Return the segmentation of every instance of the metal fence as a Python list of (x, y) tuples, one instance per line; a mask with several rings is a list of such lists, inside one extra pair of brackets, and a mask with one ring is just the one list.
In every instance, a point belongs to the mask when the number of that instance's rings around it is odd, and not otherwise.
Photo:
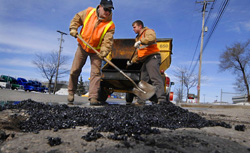
[(248, 96), (246, 95), (242, 95), (244, 96), (238, 96), (232, 97), (232, 100), (234, 104), (239, 103), (247, 102), (248, 98)]

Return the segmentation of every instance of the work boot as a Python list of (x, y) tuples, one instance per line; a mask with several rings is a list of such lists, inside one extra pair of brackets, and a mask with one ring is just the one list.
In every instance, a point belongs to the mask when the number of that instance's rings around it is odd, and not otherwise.
[(166, 104), (166, 100), (165, 99), (161, 99), (159, 98), (157, 103), (158, 105), (162, 105)]
[(97, 98), (91, 98), (90, 101), (90, 105), (93, 106), (100, 106), (108, 104), (107, 102), (102, 102), (97, 100)]
[(68, 94), (67, 101), (68, 99), (68, 105), (73, 105), (74, 99), (74, 94)]
[(135, 102), (135, 105), (138, 106), (145, 106), (145, 104), (146, 102), (138, 98), (137, 102)]
[(126, 102), (126, 105), (131, 105), (133, 103), (131, 102)]

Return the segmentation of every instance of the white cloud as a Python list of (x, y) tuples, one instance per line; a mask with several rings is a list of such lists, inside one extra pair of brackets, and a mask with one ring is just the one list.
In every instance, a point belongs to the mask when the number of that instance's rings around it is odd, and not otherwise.
[(242, 23), (243, 26), (246, 31), (250, 31), (250, 21), (245, 21), (247, 22)]
[(216, 64), (216, 65), (220, 63), (219, 61), (202, 61), (202, 64)]
[(44, 51), (50, 51), (54, 49), (58, 48), (56, 41), (57, 36), (56, 35), (57, 33), (47, 30), (43, 29), (38, 28), (40, 27), (35, 27), (26, 23), (9, 23), (7, 24), (1, 24), (0, 27), (0, 35), (5, 39), (0, 39), (0, 44), (11, 46), (13, 46), (19, 48), (19, 47), (27, 49), (27, 52)]
[(0, 75), (8, 75), (16, 78), (20, 77), (25, 78), (29, 80), (29, 79), (33, 79), (36, 78), (40, 80), (44, 80), (46, 79), (42, 78), (40, 74), (38, 73), (34, 73), (38, 71), (34, 71), (36, 70), (32, 68), (30, 69), (27, 68), (23, 69), (12, 67), (11, 69), (6, 67), (7, 68), (3, 67), (0, 67), (0, 72), (3, 72)]
[(229, 32), (232, 31), (236, 32), (240, 34), (246, 32), (250, 32), (250, 21), (243, 21), (241, 22), (237, 22), (234, 24), (230, 26), (232, 27), (228, 30)]
[[(197, 64), (198, 67), (199, 61), (197, 63), (197, 60), (193, 60), (195, 61), (182, 61), (178, 64), (185, 66), (189, 68), (190, 65), (193, 64), (191, 65)], [(221, 62), (217, 61), (204, 61), (203, 59), (202, 64), (218, 64)]]
[[(11, 69), (3, 67), (0, 67), (0, 71), (2, 72), (6, 72), (3, 74), (7, 75), (16, 74), (16, 73), (25, 72), (23, 70), (19, 69), (15, 69), (11, 68)], [(3, 73), (0, 74), (1, 76), (2, 74)]]
[(11, 59), (1, 59), (0, 62), (1, 67), (6, 66), (10, 66), (21, 67), (19, 66), (24, 67), (37, 67), (30, 61), (25, 59), (15, 58), (15, 59), (13, 58)]
[[(1, 44), (0, 52), (7, 53), (27, 54), (27, 55), (39, 53), (48, 53), (52, 51), (55, 51), (59, 50), (60, 40), (61, 36), (58, 32), (34, 26), (25, 22), (21, 23), (13, 23), (1, 24), (0, 27), (0, 36), (5, 39), (0, 39), (0, 46)], [(69, 56), (73, 58), (75, 51), (77, 47), (77, 40), (72, 37), (63, 35), (65, 36), (63, 38), (64, 40), (62, 44), (62, 54), (66, 56)], [(16, 29), (17, 27), (18, 24), (18, 29)]]

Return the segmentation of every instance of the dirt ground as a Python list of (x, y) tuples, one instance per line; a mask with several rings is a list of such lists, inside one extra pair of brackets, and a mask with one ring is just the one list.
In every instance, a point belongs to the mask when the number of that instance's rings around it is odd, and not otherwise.
[[(216, 153), (237, 153), (235, 152), (244, 153), (250, 153), (250, 106), (232, 107), (221, 107), (211, 106), (209, 107), (183, 107), (183, 108), (195, 113), (209, 120), (218, 121), (223, 121), (231, 125), (233, 128), (215, 127), (207, 127), (199, 129), (195, 128), (182, 128), (174, 130), (160, 128), (161, 134), (155, 134), (143, 135), (146, 141), (141, 141), (130, 138), (126, 141), (121, 141), (108, 139), (109, 132), (100, 132), (104, 136), (94, 141), (87, 141), (81, 138), (85, 135), (93, 128), (85, 126), (78, 127), (70, 129), (61, 129), (57, 131), (51, 130), (43, 130), (38, 133), (28, 133), (20, 132), (17, 127), (17, 123), (19, 119), (13, 120), (11, 116), (18, 113), (23, 115), (22, 121), (26, 119), (25, 112), (16, 112), (16, 110), (8, 110), (0, 111), (0, 153), (9, 153), (18, 152), (23, 153), (27, 152), (46, 153), (96, 152), (119, 152), (123, 153), (132, 152), (159, 153), (157, 152), (199, 153), (203, 152)], [(49, 138), (60, 138), (61, 143), (53, 146), (49, 145)], [(238, 127), (242, 127), (243, 124), (245, 128), (236, 128)], [(54, 144), (59, 141), (54, 140)], [(4, 139), (5, 135), (8, 139)]]

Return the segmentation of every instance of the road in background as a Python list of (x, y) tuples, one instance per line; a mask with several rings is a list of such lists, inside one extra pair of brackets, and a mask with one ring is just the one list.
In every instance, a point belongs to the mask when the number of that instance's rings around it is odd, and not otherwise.
[[(0, 101), (4, 102), (9, 101), (20, 101), (29, 99), (33, 100), (37, 102), (41, 102), (57, 104), (67, 104), (67, 95), (57, 95), (45, 93), (33, 92), (26, 92), (22, 90), (16, 90), (4, 89), (0, 89)], [(84, 97), (78, 96), (76, 94), (74, 103), (75, 105), (84, 106), (89, 106), (89, 104), (88, 97)], [(108, 98), (107, 102), (111, 104), (125, 104), (125, 100), (124, 99), (120, 99)]]

